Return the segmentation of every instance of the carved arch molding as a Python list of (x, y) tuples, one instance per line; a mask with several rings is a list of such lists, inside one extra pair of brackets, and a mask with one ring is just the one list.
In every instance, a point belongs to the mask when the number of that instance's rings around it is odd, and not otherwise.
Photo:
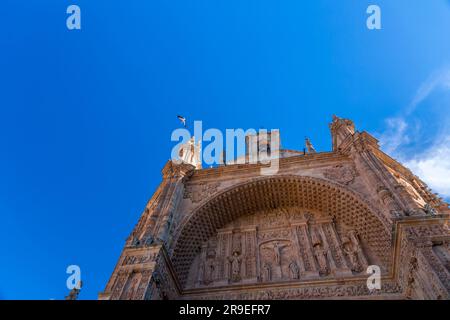
[(183, 289), (208, 288), (247, 284), (272, 283), (318, 279), (324, 280), (358, 275), (364, 272), (368, 264), (378, 264), (385, 272), (390, 267), (392, 251), (390, 230), (382, 223), (380, 213), (354, 192), (340, 185), (316, 178), (292, 176), (277, 176), (260, 178), (230, 188), (217, 195), (190, 214), (181, 222), (174, 235), (173, 245), (169, 250), (174, 270)]

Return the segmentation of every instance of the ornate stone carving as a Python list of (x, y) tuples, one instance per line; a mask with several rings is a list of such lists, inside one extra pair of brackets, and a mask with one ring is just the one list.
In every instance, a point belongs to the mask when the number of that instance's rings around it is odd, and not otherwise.
[(361, 247), (359, 238), (355, 230), (350, 230), (346, 232), (346, 235), (342, 239), (342, 247), (347, 257), (349, 262), (350, 268), (353, 272), (359, 273), (363, 271), (367, 267), (368, 263), (367, 264), (367, 259)]
[[(221, 230), (202, 245), (202, 249), (197, 258), (198, 263), (191, 266), (188, 287), (219, 286), (229, 283), (243, 282), (248, 283), (300, 280), (304, 275), (306, 279), (318, 278), (322, 276), (329, 276), (331, 271), (336, 275), (352, 275), (351, 271), (358, 273), (363, 271), (367, 264), (367, 260), (361, 247), (359, 237), (355, 231), (345, 226), (341, 228), (342, 237), (335, 231), (333, 219), (329, 215), (318, 212), (312, 212), (293, 207), (273, 209), (273, 213), (264, 211), (237, 219)], [(284, 220), (281, 222), (271, 223), (273, 217)]]
[(290, 274), (290, 278), (293, 279), (299, 279), (299, 269), (296, 262), (294, 261), (293, 261), (289, 264)]
[(344, 250), (348, 257), (351, 265), (351, 270), (357, 272), (361, 272), (362, 270), (362, 266), (360, 262), (358, 257), (358, 253), (357, 249), (353, 248), (353, 246), (348, 246), (350, 247), (344, 247)]
[(375, 296), (387, 297), (391, 296), (395, 298), (401, 297), (401, 288), (394, 282), (385, 282), (382, 287), (382, 289), (371, 292), (368, 289), (365, 281), (361, 281), (355, 284), (349, 284), (307, 287), (280, 289), (268, 289), (237, 293), (228, 292), (217, 294), (212, 293), (199, 296), (189, 294), (188, 299), (201, 299), (224, 300), (231, 300), (235, 299), (242, 300), (280, 300), (295, 299), (352, 298), (352, 297), (367, 298)]
[(140, 280), (138, 274), (136, 273), (130, 277), (128, 287), (126, 288), (124, 293), (122, 297), (123, 300), (132, 300), (136, 290), (137, 292), (138, 285)]
[(235, 282), (239, 282), (241, 279), (241, 265), (242, 259), (239, 251), (235, 250), (232, 255), (233, 256), (228, 257), (228, 260), (230, 264), (230, 281)]
[(314, 247), (314, 252), (319, 268), (319, 273), (322, 275), (326, 275), (329, 273), (328, 260), (328, 254), (327, 250), (325, 250), (321, 244), (316, 244)]
[(197, 203), (203, 200), (204, 199), (208, 198), (212, 195), (217, 192), (217, 190), (220, 185), (220, 183), (209, 183), (203, 182), (199, 184), (194, 186), (190, 186), (187, 188), (185, 190), (183, 198), (187, 199), (191, 199), (192, 203)]
[(347, 185), (351, 183), (352, 183), (356, 176), (356, 171), (353, 166), (348, 165), (344, 165), (338, 164), (331, 168), (325, 170), (324, 174), (323, 174), (325, 178), (332, 180), (334, 180), (340, 183)]
[(428, 204), (425, 204), (424, 208), (423, 208), (426, 214), (430, 216), (434, 216), (438, 213), (437, 212), (431, 205), (427, 203)]
[(262, 272), (262, 276), (261, 277), (263, 282), (268, 282), (272, 280), (272, 268), (270, 264), (266, 262), (266, 263), (263, 264)]
[(121, 294), (126, 282), (129, 275), (128, 272), (124, 271), (119, 271), (117, 277), (116, 281), (113, 288), (111, 298), (112, 300), (116, 300), (120, 298)]
[(157, 253), (154, 252), (149, 254), (135, 255), (126, 256), (123, 261), (122, 265), (126, 265), (141, 264), (149, 262), (155, 260), (157, 256)]
[[(101, 297), (107, 299), (172, 299), (195, 298), (242, 299), (306, 299), (352, 297), (366, 299), (379, 298), (450, 299), (448, 205), (434, 195), (426, 185), (400, 164), (379, 150), (377, 140), (365, 132), (356, 131), (351, 121), (335, 117), (331, 126), (333, 141), (333, 151), (305, 155), (294, 152), (281, 153), (279, 173), (271, 177), (259, 176), (260, 167), (249, 164), (222, 166), (213, 169), (195, 170), (193, 166), (185, 164), (178, 165), (169, 161), (163, 170), (163, 181), (146, 207), (138, 223), (128, 239), (120, 260)], [(366, 284), (365, 269), (372, 264), (380, 266), (382, 274), (382, 289), (369, 291)], [(316, 177), (322, 172), (324, 179)], [(183, 196), (192, 201), (182, 201)]]

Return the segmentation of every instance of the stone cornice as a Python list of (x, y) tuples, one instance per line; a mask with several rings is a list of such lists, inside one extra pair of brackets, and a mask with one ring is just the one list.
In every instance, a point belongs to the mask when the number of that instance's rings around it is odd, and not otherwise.
[(165, 164), (165, 165), (162, 170), (163, 179), (179, 178), (190, 177), (194, 172), (195, 168), (193, 165), (184, 163), (176, 163), (170, 160)]
[[(307, 168), (315, 168), (328, 165), (333, 162), (338, 161), (349, 161), (349, 158), (343, 154), (335, 152), (322, 152), (318, 153), (315, 153), (278, 159), (280, 160), (280, 171), (286, 170), (291, 168), (291, 166), (295, 165), (296, 169)], [(246, 174), (250, 175), (259, 176), (261, 168), (268, 167), (268, 165), (264, 165), (259, 163), (257, 164), (237, 164), (198, 170), (195, 171), (191, 178), (192, 181), (201, 180), (211, 178), (215, 179), (219, 178), (221, 179), (232, 178), (236, 175)]]

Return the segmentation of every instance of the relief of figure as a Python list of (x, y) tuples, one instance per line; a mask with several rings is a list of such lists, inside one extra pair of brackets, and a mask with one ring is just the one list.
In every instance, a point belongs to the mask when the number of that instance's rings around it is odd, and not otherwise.
[(263, 266), (263, 271), (262, 278), (263, 282), (266, 282), (271, 281), (272, 275), (271, 267), (270, 264), (266, 263)]
[(281, 265), (281, 256), (283, 248), (284, 248), (290, 245), (289, 244), (281, 245), (280, 246), (279, 242), (275, 242), (273, 246), (275, 253), (275, 259), (277, 264), (280, 265)]
[(277, 241), (275, 241), (270, 247), (268, 246), (262, 248), (267, 249), (272, 249), (274, 253), (275, 261), (277, 265), (281, 266), (281, 261), (282, 251), (284, 248), (289, 246), (289, 244), (286, 244), (282, 245)]
[(346, 234), (349, 236), (344, 237), (343, 246), (344, 251), (348, 257), (350, 264), (351, 270), (355, 272), (361, 272), (367, 264), (367, 262), (360, 244), (359, 235), (355, 230), (351, 230)]
[(198, 276), (197, 281), (198, 284), (201, 284), (203, 282), (204, 278), (204, 272), (205, 270), (204, 263), (200, 263), (199, 268)]
[(231, 273), (231, 277), (230, 275), (231, 281), (236, 282), (241, 280), (241, 276), (240, 272), (241, 266), (241, 262), (242, 260), (240, 256), (240, 252), (237, 250), (236, 250), (232, 253), (234, 254), (230, 257), (228, 257), (229, 263), (230, 261)]
[(321, 275), (325, 275), (329, 272), (327, 260), (327, 251), (320, 245), (315, 245), (314, 248), (314, 253), (318, 263), (319, 267), (319, 272)]
[(213, 260), (209, 260), (207, 263), (207, 266), (205, 272), (205, 276), (204, 283), (207, 284), (208, 284), (214, 281), (214, 279), (215, 265)]
[(310, 235), (311, 233), (311, 239), (312, 245), (313, 247), (318, 245), (322, 245), (322, 241), (320, 236), (316, 230), (311, 230)]
[(299, 269), (295, 261), (292, 261), (289, 266), (290, 272), (290, 278), (293, 279), (299, 279)]
[(363, 268), (360, 262), (359, 261), (358, 254), (358, 250), (352, 247), (354, 246), (350, 245), (347, 245), (345, 246), (344, 247), (344, 251), (347, 255), (349, 259), (351, 266), (351, 270), (355, 272), (361, 272)]

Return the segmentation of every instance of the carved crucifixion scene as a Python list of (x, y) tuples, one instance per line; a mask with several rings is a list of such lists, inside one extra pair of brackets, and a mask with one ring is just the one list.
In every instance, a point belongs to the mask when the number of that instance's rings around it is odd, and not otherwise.
[(366, 270), (369, 263), (380, 263), (378, 259), (363, 242), (354, 228), (338, 222), (331, 216), (324, 213), (308, 211), (300, 208), (293, 207), (268, 210), (244, 216), (228, 224), (202, 245), (201, 250), (194, 260), (190, 269), (186, 288), (191, 288), (228, 285), (232, 284), (277, 282), (340, 277), (346, 277), (359, 274)]

